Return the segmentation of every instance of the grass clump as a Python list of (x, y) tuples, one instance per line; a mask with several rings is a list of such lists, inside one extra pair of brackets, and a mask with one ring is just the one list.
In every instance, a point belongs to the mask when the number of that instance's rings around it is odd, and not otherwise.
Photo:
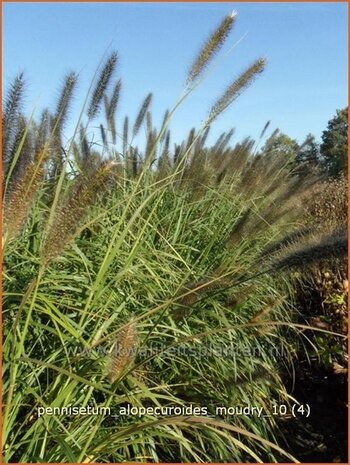
[[(290, 402), (277, 368), (281, 363), (290, 364), (294, 351), (293, 341), (301, 330), (292, 322), (291, 307), (285, 299), (291, 287), (286, 274), (276, 273), (302, 263), (308, 251), (291, 252), (285, 236), (301, 227), (299, 219), (316, 179), (297, 173), (281, 155), (254, 151), (255, 143), (251, 138), (231, 146), (232, 129), (211, 147), (206, 142), (209, 126), (190, 130), (188, 136), (172, 149), (169, 124), (174, 111), (189, 93), (188, 89), (165, 115), (161, 128), (153, 127), (151, 111), (152, 93), (145, 98), (132, 129), (131, 141), (128, 116), (124, 118), (122, 134), (117, 133), (116, 113), (122, 81), (117, 80), (110, 96), (107, 89), (114, 75), (117, 55), (113, 52), (97, 74), (85, 101), (88, 105), (85, 122), (83, 109), (58, 171), (52, 168), (61, 150), (57, 145), (58, 120), (46, 109), (38, 122), (30, 119), (25, 132), (48, 147), (48, 158), (32, 159), (39, 177), (31, 177), (32, 164), (28, 164), (23, 178), (5, 179), (14, 194), (4, 198), (5, 223), (10, 226), (14, 200), (24, 202), (21, 222), (5, 229), (4, 278), (4, 392), (3, 450), (5, 462), (121, 462), (125, 460), (159, 462), (223, 462), (296, 460), (278, 445), (276, 419), (271, 413), (272, 403)], [(231, 85), (210, 114), (210, 124), (262, 70), (266, 62), (259, 60)], [(223, 21), (192, 66), (190, 80), (197, 79), (227, 34), (235, 18), (231, 15)], [(111, 416), (39, 415), (40, 408), (82, 406), (111, 408)], [(97, 117), (104, 101), (106, 121), (101, 123), (102, 150), (93, 150), (87, 136), (91, 121)], [(217, 407), (248, 406), (263, 408), (264, 416), (229, 416)], [(188, 414), (155, 415), (154, 408), (199, 408), (202, 415)], [(144, 148), (137, 147), (132, 141), (144, 124), (148, 130)], [(327, 246), (327, 254), (337, 253), (330, 238), (315, 239), (315, 247)], [(120, 414), (126, 408), (146, 409), (142, 416)], [(64, 116), (71, 92), (58, 104), (59, 114)], [(14, 166), (26, 155), (17, 147)], [(30, 196), (22, 197), (24, 183)]]

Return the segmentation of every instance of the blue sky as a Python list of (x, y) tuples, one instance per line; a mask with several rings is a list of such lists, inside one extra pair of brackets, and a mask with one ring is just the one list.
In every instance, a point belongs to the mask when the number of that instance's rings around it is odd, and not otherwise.
[(154, 92), (153, 110), (154, 122), (160, 124), (165, 110), (173, 105), (181, 91), (189, 66), (206, 38), (226, 14), (235, 9), (238, 13), (235, 27), (220, 56), (240, 40), (233, 52), (226, 56), (176, 114), (171, 125), (173, 141), (183, 138), (194, 125), (198, 129), (211, 105), (235, 76), (257, 58), (262, 56), (268, 59), (266, 71), (214, 124), (211, 139), (232, 127), (236, 128), (235, 141), (247, 136), (257, 138), (267, 120), (271, 120), (271, 131), (276, 127), (301, 142), (309, 131), (319, 138), (336, 109), (347, 106), (347, 3), (242, 3), (236, 2), (208, 3), (3, 3), (3, 79), (4, 91), (17, 72), (24, 70), (27, 82), (26, 111), (30, 112), (36, 101), (38, 109), (55, 103), (64, 74), (72, 69), (79, 73), (79, 86), (71, 113), (71, 123), (66, 127), (69, 132), (80, 108), (94, 71), (106, 50), (117, 49), (119, 56), (116, 78), (122, 78), (123, 87), (119, 110), (119, 124), (126, 113), (133, 119), (146, 93)]

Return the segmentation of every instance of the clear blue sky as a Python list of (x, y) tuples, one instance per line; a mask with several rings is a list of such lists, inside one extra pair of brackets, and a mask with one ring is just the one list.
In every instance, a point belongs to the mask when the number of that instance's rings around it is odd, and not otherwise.
[(125, 114), (134, 117), (145, 95), (150, 91), (154, 92), (153, 110), (155, 122), (160, 122), (165, 110), (173, 104), (180, 93), (188, 68), (206, 37), (217, 25), (224, 15), (235, 9), (238, 13), (235, 27), (223, 51), (227, 50), (239, 39), (244, 38), (231, 54), (227, 56), (180, 110), (172, 122), (173, 138), (181, 138), (194, 126), (198, 128), (211, 105), (232, 79), (256, 58), (263, 56), (268, 58), (268, 66), (264, 73), (215, 124), (213, 134), (218, 135), (234, 126), (236, 130), (235, 141), (247, 136), (257, 137), (267, 120), (271, 120), (271, 129), (277, 128), (300, 141), (310, 132), (319, 140), (329, 120), (337, 109), (347, 106), (347, 3), (341, 3), (172, 3), (33, 3), (3, 3), (3, 81), (4, 89), (17, 72), (24, 70), (28, 82), (26, 104), (27, 112), (31, 110), (35, 101), (39, 101), (38, 108), (54, 104), (63, 76), (67, 71), (74, 70), (80, 73), (79, 88), (71, 116), (74, 121), (95, 68), (109, 45), (118, 51), (119, 57), (117, 76), (122, 78), (123, 88), (119, 111), (119, 123)]

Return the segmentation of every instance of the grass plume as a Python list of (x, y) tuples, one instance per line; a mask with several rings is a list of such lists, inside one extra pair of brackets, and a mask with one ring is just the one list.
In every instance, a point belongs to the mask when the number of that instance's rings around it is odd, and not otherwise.
[(89, 174), (81, 174), (73, 184), (66, 198), (62, 200), (61, 206), (55, 217), (52, 225), (47, 232), (46, 236), (43, 243), (41, 256), (43, 265), (46, 266), (61, 253), (73, 237), (81, 222), (87, 213), (87, 209), (93, 205), (99, 194), (107, 188), (111, 179), (112, 173), (112, 163), (104, 163), (97, 169)]
[(105, 109), (107, 125), (110, 132), (111, 133), (112, 143), (116, 145), (116, 122), (115, 118), (118, 104), (120, 98), (120, 94), (122, 85), (121, 79), (119, 79), (115, 85), (109, 101), (105, 94)]
[(7, 173), (7, 168), (11, 162), (11, 151), (13, 139), (16, 130), (17, 118), (20, 112), (23, 96), (25, 83), (23, 73), (19, 73), (14, 79), (7, 93), (7, 95), (3, 104), (2, 123), (2, 152), (3, 172)]
[[(12, 172), (4, 173), (4, 178), (6, 175), (10, 175), (9, 184), (9, 189), (15, 188), (17, 182), (22, 178), (27, 167), (30, 162), (33, 161), (34, 155), (34, 141), (32, 132), (29, 127), (29, 123), (23, 115), (19, 115), (18, 118), (16, 132), (14, 139), (13, 146), (11, 150), (11, 159), (15, 164), (12, 170)], [(18, 156), (15, 163), (16, 153)]]
[(69, 109), (77, 82), (77, 77), (76, 73), (72, 72), (67, 74), (64, 80), (62, 88), (57, 104), (56, 110), (54, 114), (53, 121), (53, 129), (56, 135), (61, 133), (63, 126), (67, 119)]
[(258, 75), (262, 73), (266, 65), (266, 59), (260, 58), (251, 65), (236, 79), (230, 84), (222, 96), (215, 102), (210, 111), (207, 124), (209, 124), (215, 119), (235, 100), (241, 95), (241, 93), (251, 85), (257, 77)]
[(106, 113), (106, 117), (107, 121), (111, 121), (109, 120), (114, 117), (117, 109), (118, 104), (120, 97), (122, 83), (120, 78), (116, 83), (112, 93), (111, 96)]
[(34, 160), (28, 163), (21, 178), (16, 183), (10, 192), (4, 206), (3, 220), (4, 228), (4, 237), (8, 241), (14, 238), (20, 231), (23, 226), (25, 220), (35, 195), (42, 180), (44, 172), (44, 164), (48, 157), (48, 151), (46, 147), (38, 152)]
[(136, 324), (132, 322), (120, 331), (118, 339), (113, 348), (112, 351), (108, 376), (111, 383), (115, 382), (131, 364), (135, 357), (138, 344), (138, 337)]
[(234, 10), (232, 13), (224, 17), (219, 25), (209, 37), (198, 54), (191, 66), (188, 74), (186, 83), (189, 85), (199, 78), (217, 53), (218, 53), (232, 29), (237, 14)]
[(117, 62), (117, 53), (113, 52), (107, 60), (104, 66), (101, 71), (98, 79), (93, 90), (87, 112), (89, 119), (91, 120), (98, 114), (100, 107), (101, 102), (106, 91), (108, 85), (113, 75)]
[(123, 154), (125, 158), (127, 152), (128, 146), (129, 128), (129, 120), (127, 116), (126, 116), (124, 120), (123, 129)]
[(73, 96), (77, 81), (77, 76), (73, 71), (65, 76), (62, 88), (58, 100), (56, 110), (52, 118), (51, 123), (52, 127), (51, 138), (53, 165), (52, 173), (56, 174), (60, 171), (63, 165), (63, 159), (64, 151), (63, 153), (62, 131), (68, 116), (69, 109)]
[(103, 145), (104, 149), (108, 149), (108, 142), (105, 129), (102, 123), (101, 123), (99, 127), (100, 127), (100, 132)]
[(135, 122), (133, 129), (133, 137), (135, 137), (138, 133), (143, 122), (152, 100), (152, 93), (149, 93), (144, 100), (140, 108), (137, 116)]
[(278, 271), (295, 268), (308, 267), (316, 263), (322, 262), (327, 260), (342, 259), (347, 256), (347, 236), (345, 231), (339, 231), (323, 238), (319, 243), (307, 245), (289, 253), (289, 254), (273, 263), (272, 267), (274, 271)]

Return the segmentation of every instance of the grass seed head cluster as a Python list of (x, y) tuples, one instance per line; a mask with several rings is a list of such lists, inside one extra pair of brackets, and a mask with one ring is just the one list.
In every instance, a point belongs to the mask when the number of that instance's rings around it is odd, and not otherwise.
[[(16, 77), (6, 96), (3, 115), (4, 255), (4, 410), (3, 437), (6, 462), (95, 462), (144, 461), (223, 462), (295, 460), (277, 444), (275, 417), (217, 417), (216, 406), (249, 405), (268, 408), (268, 400), (289, 402), (278, 371), (279, 364), (290, 364), (298, 331), (292, 321), (292, 309), (285, 296), (291, 288), (288, 271), (330, 256), (342, 257), (346, 251), (343, 231), (313, 234), (311, 243), (306, 240), (310, 231), (301, 223), (306, 204), (312, 200), (317, 177), (298, 173), (290, 161), (270, 150), (258, 150), (259, 143), (250, 138), (232, 144), (234, 129), (226, 130), (211, 146), (206, 141), (216, 119), (265, 70), (266, 59), (258, 59), (230, 83), (211, 108), (202, 129), (191, 128), (182, 142), (172, 140), (171, 118), (205, 76), (236, 21), (235, 13), (226, 16), (206, 41), (190, 67), (185, 88), (174, 107), (166, 111), (160, 128), (154, 127), (152, 115), (153, 93), (147, 93), (134, 122), (118, 116), (118, 103), (124, 85), (116, 75), (119, 61), (115, 51), (102, 63), (91, 84), (73, 134), (67, 145), (61, 142), (77, 82), (74, 72), (66, 76), (55, 110), (44, 109), (38, 119), (22, 115), (23, 75)], [(83, 405), (111, 407), (115, 412), (127, 403), (134, 407), (170, 405), (206, 406), (209, 417), (134, 418), (84, 417), (37, 418), (37, 407)], [(88, 135), (93, 124), (101, 139), (98, 149)], [(137, 146), (135, 142), (143, 127), (146, 135), (144, 146)], [(260, 138), (270, 129), (267, 123)]]

